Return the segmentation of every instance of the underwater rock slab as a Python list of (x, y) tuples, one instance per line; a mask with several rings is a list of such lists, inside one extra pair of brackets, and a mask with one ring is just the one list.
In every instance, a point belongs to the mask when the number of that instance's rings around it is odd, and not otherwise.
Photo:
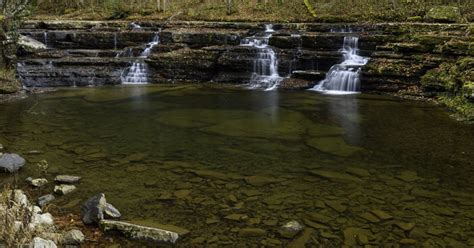
[(347, 144), (342, 137), (317, 137), (319, 138), (314, 138), (307, 140), (306, 144), (322, 152), (331, 154), (337, 156), (343, 157), (347, 157), (352, 155), (357, 152), (364, 150), (360, 147), (352, 146)]
[(314, 175), (322, 177), (328, 179), (332, 181), (339, 182), (360, 183), (364, 182), (363, 180), (348, 174), (338, 172), (334, 171), (320, 170), (311, 170), (310, 173)]
[(184, 229), (180, 229), (180, 231), (174, 231), (168, 230), (152, 227), (139, 225), (120, 221), (102, 220), (100, 222), (100, 226), (104, 232), (113, 231), (117, 231), (130, 238), (139, 240), (148, 241), (170, 243), (174, 244), (180, 238), (185, 235), (189, 233), (189, 231)]

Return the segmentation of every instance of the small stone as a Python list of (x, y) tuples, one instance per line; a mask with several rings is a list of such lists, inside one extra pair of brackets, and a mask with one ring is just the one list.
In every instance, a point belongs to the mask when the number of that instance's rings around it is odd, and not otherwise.
[(31, 186), (36, 187), (42, 187), (47, 184), (48, 184), (48, 180), (44, 178), (39, 178), (35, 179), (31, 179), (29, 182)]
[(104, 215), (103, 213), (106, 206), (106, 199), (104, 194), (102, 193), (101, 193), (97, 195), (90, 198), (86, 201), (82, 207), (81, 212), (81, 217), (85, 225), (86, 224), (90, 224), (99, 223), (100, 220), (104, 219)]
[(53, 201), (55, 200), (55, 196), (52, 194), (46, 194), (48, 195), (44, 195), (40, 197), (39, 196), (37, 203), (39, 204), (37, 205), (41, 207), (41, 208)]
[(431, 235), (438, 236), (444, 234), (445, 232), (444, 230), (434, 227), (430, 227), (427, 232), (427, 233)]
[(308, 212), (307, 217), (309, 220), (317, 222), (323, 224), (327, 224), (331, 222), (334, 219), (330, 217), (319, 213), (309, 213)]
[(359, 245), (365, 245), (369, 244), (369, 242), (368, 237), (364, 234), (359, 234), (358, 236), (357, 234), (356, 240)]
[(425, 190), (418, 188), (414, 188), (411, 192), (412, 195), (417, 197), (428, 198), (430, 199), (440, 197), (441, 195), (437, 193)]
[(321, 237), (328, 239), (339, 239), (339, 236), (335, 235), (332, 233), (328, 231), (321, 231), (320, 233)]
[(249, 184), (255, 186), (262, 186), (275, 183), (281, 182), (282, 180), (273, 177), (261, 176), (256, 175), (258, 176), (253, 176), (245, 177), (245, 181)]
[(113, 219), (117, 219), (121, 218), (122, 215), (121, 215), (120, 211), (111, 204), (110, 203), (106, 203), (104, 210), (104, 215), (106, 218)]
[(67, 232), (63, 235), (62, 241), (61, 243), (65, 245), (78, 245), (82, 244), (85, 240), (85, 236), (84, 235), (80, 230), (74, 229)]
[(3, 171), (11, 173), (17, 172), (19, 170), (24, 166), (26, 162), (24, 158), (17, 154), (9, 154), (5, 153), (0, 156), (0, 172)]
[(379, 219), (374, 215), (368, 212), (366, 212), (362, 214), (361, 213), (360, 217), (372, 223), (376, 223), (380, 222), (380, 219)]
[(266, 235), (266, 231), (262, 229), (256, 228), (244, 228), (239, 230), (239, 236), (244, 237), (259, 237), (264, 236)]
[(68, 194), (76, 190), (76, 187), (73, 185), (69, 185), (64, 184), (60, 185), (56, 185), (54, 188), (54, 193), (55, 193), (59, 194), (64, 195)]
[(303, 225), (302, 225), (298, 222), (293, 220), (280, 227), (279, 231), (278, 231), (281, 236), (285, 238), (292, 238), (295, 236), (304, 229)]
[(223, 218), (225, 219), (235, 221), (239, 221), (244, 220), (248, 218), (248, 216), (244, 214), (230, 214), (232, 215), (228, 215)]
[(386, 221), (384, 220), (389, 220), (394, 218), (389, 214), (381, 210), (371, 210), (370, 212), (380, 219)]
[(176, 198), (181, 199), (187, 198), (191, 193), (191, 190), (178, 190), (173, 193)]
[(354, 167), (348, 167), (347, 169), (346, 167), (346, 172), (350, 174), (355, 175), (361, 177), (368, 177), (370, 176), (370, 172), (368, 170), (360, 168)]
[(414, 245), (418, 242), (416, 240), (412, 239), (404, 238), (406, 239), (401, 239), (399, 242), (400, 244), (405, 245)]
[(220, 220), (215, 217), (211, 218), (207, 218), (206, 220), (206, 224), (210, 225), (208, 224), (214, 224), (220, 222), (218, 221)]
[(73, 184), (79, 182), (81, 179), (82, 178), (78, 176), (64, 175), (57, 175), (54, 180), (59, 183)]
[(410, 182), (414, 182), (420, 179), (417, 174), (417, 172), (413, 171), (404, 171), (396, 178), (403, 180), (401, 181)]
[(353, 227), (349, 227), (344, 230), (344, 245), (351, 247), (353, 247), (357, 245), (358, 243), (358, 239), (362, 239), (357, 237), (361, 236), (365, 236), (368, 237), (372, 236), (372, 234), (370, 230), (368, 230), (360, 228)]
[(312, 236), (315, 231), (314, 230), (310, 228), (306, 228), (303, 233), (302, 235), (295, 239), (290, 242), (287, 247), (290, 248), (297, 248), (306, 247), (306, 244), (310, 241)]
[(229, 190), (232, 190), (240, 188), (240, 185), (238, 184), (231, 183), (227, 183), (226, 185), (225, 183), (225, 188)]
[(199, 238), (192, 239), (191, 242), (192, 245), (200, 245), (205, 243), (206, 241), (207, 240), (203, 237), (197, 237)]
[(327, 200), (323, 202), (332, 209), (338, 212), (338, 213), (342, 213), (346, 211), (347, 209), (347, 207), (340, 201)]
[(32, 248), (57, 248), (57, 246), (54, 242), (50, 240), (46, 240), (39, 237), (35, 237), (31, 243), (30, 243), (29, 247)]
[(266, 220), (262, 223), (265, 225), (270, 226), (276, 226), (278, 224), (278, 220), (274, 219), (268, 219), (270, 220)]
[(337, 182), (350, 183), (361, 183), (364, 181), (363, 180), (357, 177), (344, 173), (340, 173), (335, 171), (319, 170), (311, 170), (310, 173), (317, 176), (325, 178), (329, 180)]
[(392, 224), (398, 227), (404, 231), (408, 231), (412, 230), (415, 226), (415, 224), (413, 223), (406, 223), (398, 221), (397, 221)]

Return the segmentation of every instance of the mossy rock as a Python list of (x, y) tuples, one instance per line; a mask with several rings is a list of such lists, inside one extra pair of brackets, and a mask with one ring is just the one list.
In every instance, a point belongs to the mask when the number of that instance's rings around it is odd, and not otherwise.
[(474, 103), (474, 82), (464, 82), (462, 89), (463, 96), (472, 103)]
[(461, 55), (474, 56), (474, 42), (454, 39), (453, 39), (438, 47), (437, 52), (448, 55)]
[(443, 63), (437, 68), (431, 70), (426, 73), (421, 79), (421, 83), (424, 89), (428, 91), (436, 91), (441, 92), (446, 91), (452, 94), (465, 93), (469, 94), (471, 86), (471, 82), (474, 82), (474, 58), (470, 57), (460, 59), (455, 62), (447, 62)]
[(428, 13), (426, 14), (425, 19), (426, 20), (432, 22), (450, 23), (454, 23), (461, 20), (462, 17), (459, 8), (450, 6), (438, 6), (430, 9)]

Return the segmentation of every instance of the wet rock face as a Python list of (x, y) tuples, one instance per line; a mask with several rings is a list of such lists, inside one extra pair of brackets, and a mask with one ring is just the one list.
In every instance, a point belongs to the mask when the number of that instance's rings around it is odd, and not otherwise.
[[(244, 84), (249, 82), (256, 65), (255, 60), (259, 53), (255, 47), (239, 45), (242, 39), (259, 33), (264, 29), (262, 25), (251, 23), (175, 22), (176, 23), (144, 22), (141, 29), (129, 29), (125, 22), (50, 22), (27, 22), (22, 30), (23, 34), (45, 44), (49, 49), (21, 55), (17, 70), (23, 83), (26, 87), (111, 85), (120, 84), (124, 72), (134, 61), (141, 60), (149, 66), (148, 83), (189, 82), (215, 82)], [(317, 83), (333, 65), (341, 62), (340, 50), (345, 36), (354, 35), (359, 36), (359, 46), (361, 55), (371, 57), (370, 61), (362, 70), (362, 91), (401, 91), (420, 84), (420, 79), (427, 71), (437, 67), (445, 60), (454, 56), (472, 56), (472, 40), (465, 35), (470, 26), (459, 24), (428, 24), (407, 23), (403, 24), (346, 25), (340, 24), (275, 24), (275, 31), (269, 40), (269, 44), (275, 52), (278, 60), (278, 74), (290, 79), (283, 82), (282, 88), (303, 90)], [(151, 48), (151, 55), (146, 60), (137, 58), (146, 46), (158, 33), (160, 37), (160, 44)], [(450, 13), (448, 20), (453, 19), (452, 14), (459, 11), (455, 8), (430, 11), (430, 18), (441, 18), (439, 12)], [(417, 30), (417, 34), (413, 35), (411, 30)]]

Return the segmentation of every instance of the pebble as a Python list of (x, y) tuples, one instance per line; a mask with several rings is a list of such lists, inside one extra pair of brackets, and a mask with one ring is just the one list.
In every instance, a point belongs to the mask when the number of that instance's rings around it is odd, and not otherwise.
[(266, 235), (266, 231), (262, 229), (256, 228), (244, 228), (239, 230), (239, 236), (244, 237), (259, 237), (264, 236)]
[(82, 244), (85, 240), (85, 236), (84, 235), (80, 230), (74, 229), (67, 232), (63, 235), (62, 241), (61, 243), (65, 245), (78, 245)]

